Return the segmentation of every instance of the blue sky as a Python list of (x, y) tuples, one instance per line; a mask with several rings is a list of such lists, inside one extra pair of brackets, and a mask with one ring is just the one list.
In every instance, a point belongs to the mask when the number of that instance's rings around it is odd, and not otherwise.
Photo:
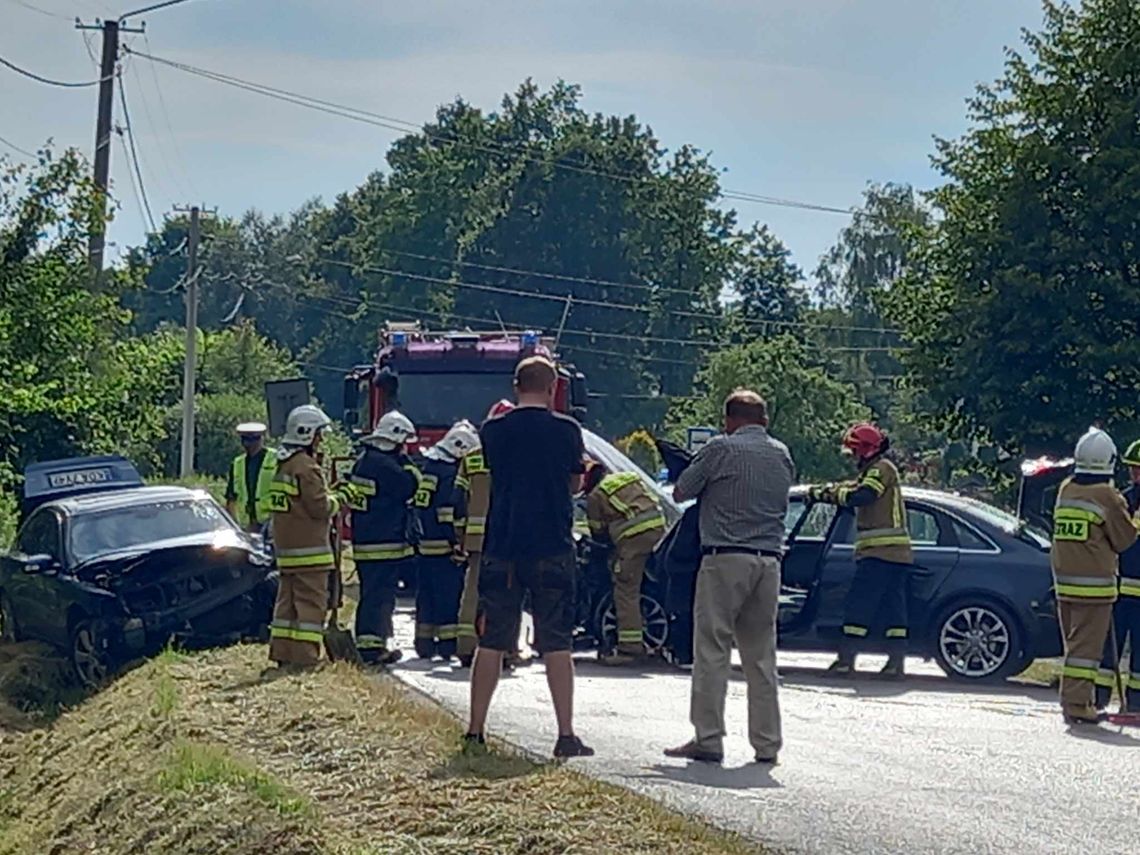
[[(1019, 27), (1039, 27), (1040, 0), (580, 0), (572, 2), (505, 0), (192, 0), (145, 16), (149, 49), (156, 55), (420, 123), (457, 95), (489, 109), (529, 75), (545, 86), (560, 78), (583, 85), (586, 109), (639, 116), (670, 149), (689, 142), (711, 153), (728, 189), (841, 207), (856, 204), (867, 181), (904, 181), (925, 189), (938, 181), (929, 164), (933, 136), (955, 136), (965, 128), (964, 100), (978, 83), (1000, 73), (1004, 46), (1019, 44)], [(315, 195), (329, 200), (379, 166), (396, 134), (251, 95), (134, 58), (125, 67), (126, 93), (152, 207), (157, 218), (176, 204), (200, 202), (234, 216), (251, 207), (285, 213)], [(116, 16), (145, 2), (112, 5), (120, 0), (0, 0), (0, 55), (43, 76), (83, 81), (98, 76), (74, 17)], [(0, 68), (0, 137), (31, 150), (47, 139), (91, 151), (96, 91), (47, 88)], [(845, 222), (842, 216), (741, 203), (740, 219), (767, 221), (809, 273)], [(127, 159), (117, 142), (112, 153), (112, 184), (122, 206), (108, 238), (121, 248), (141, 241), (145, 225), (131, 190)], [(148, 43), (133, 35), (127, 43), (145, 52)]]

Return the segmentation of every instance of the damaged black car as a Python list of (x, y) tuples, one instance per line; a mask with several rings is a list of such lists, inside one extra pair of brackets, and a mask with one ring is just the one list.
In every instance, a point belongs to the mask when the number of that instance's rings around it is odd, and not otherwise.
[(22, 522), (12, 548), (0, 558), (0, 638), (6, 642), (32, 640), (49, 643), (65, 651), (79, 682), (88, 687), (98, 686), (125, 663), (155, 653), (172, 641), (188, 647), (214, 646), (265, 636), (278, 585), (271, 554), (260, 540), (245, 533), (206, 492), (177, 486), (145, 486), (132, 464), (118, 456), (35, 463), (26, 471)]

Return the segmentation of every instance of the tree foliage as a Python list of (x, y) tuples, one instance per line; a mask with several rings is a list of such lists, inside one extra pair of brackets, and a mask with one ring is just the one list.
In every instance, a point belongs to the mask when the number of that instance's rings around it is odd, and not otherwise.
[(719, 425), (722, 421), (724, 399), (737, 388), (750, 388), (761, 394), (768, 403), (771, 432), (789, 446), (795, 460), (799, 476), (804, 479), (827, 479), (845, 474), (838, 450), (843, 431), (852, 423), (870, 416), (855, 388), (834, 378), (815, 360), (799, 338), (786, 334), (767, 340), (758, 340), (723, 350), (713, 355), (697, 377), (698, 397), (676, 403), (670, 412), (671, 423), (677, 427), (696, 424)]
[(941, 217), (923, 234), (921, 263), (890, 293), (889, 318), (904, 326), (911, 349), (905, 363), (960, 432), (984, 427), (1004, 446), (1032, 451), (1063, 451), (1096, 418), (1131, 436), (1140, 426), (1137, 394), (1140, 383), (1140, 129), (1136, 119), (1140, 101), (1140, 7), (1131, 0), (1087, 0), (1078, 9), (1048, 0), (1042, 32), (1023, 34), (1024, 51), (1009, 51), (1003, 76), (968, 102), (972, 128), (959, 139), (939, 141), (936, 163), (947, 181), (931, 197)]

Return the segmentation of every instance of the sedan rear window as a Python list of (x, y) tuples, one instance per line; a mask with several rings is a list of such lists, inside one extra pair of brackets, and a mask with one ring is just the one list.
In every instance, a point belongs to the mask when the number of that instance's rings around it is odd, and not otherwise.
[(232, 526), (216, 503), (209, 499), (163, 502), (146, 505), (123, 507), (81, 515), (72, 520), (68, 539), (72, 557), (76, 564), (104, 555), (130, 550), (147, 544), (186, 536), (231, 530)]

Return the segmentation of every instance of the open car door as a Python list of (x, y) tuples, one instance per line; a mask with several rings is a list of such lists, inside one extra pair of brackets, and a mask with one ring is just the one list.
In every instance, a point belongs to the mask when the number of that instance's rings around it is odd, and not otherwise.
[(1074, 463), (1072, 459), (1056, 460), (1042, 457), (1035, 460), (1026, 460), (1021, 465), (1021, 482), (1019, 488), (1017, 515), (1020, 519), (1025, 520), (1048, 533), (1053, 531), (1053, 512), (1057, 492), (1063, 480), (1073, 474)]

